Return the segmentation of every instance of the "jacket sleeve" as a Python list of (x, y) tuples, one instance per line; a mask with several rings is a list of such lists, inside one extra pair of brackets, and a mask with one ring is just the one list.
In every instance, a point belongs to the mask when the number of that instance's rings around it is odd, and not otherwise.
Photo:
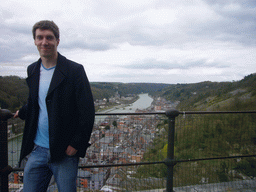
[(25, 120), (27, 116), (27, 106), (29, 105), (25, 104), (19, 111), (19, 115), (18, 113), (20, 119)]
[[(19, 109), (19, 114), (18, 114), (20, 119), (25, 120), (27, 116), (28, 104), (30, 99), (28, 96), (27, 102), (24, 106)], [(30, 65), (27, 69), (27, 75), (29, 76), (31, 70), (30, 67), (31, 69)]]
[(93, 127), (95, 116), (94, 102), (89, 82), (87, 78), (86, 74), (82, 65), (79, 65), (79, 69), (76, 73), (75, 93), (77, 110), (78, 120), (78, 127), (71, 141), (70, 145), (76, 149), (77, 149), (79, 153), (84, 153), (89, 145), (90, 145), (89, 142)]

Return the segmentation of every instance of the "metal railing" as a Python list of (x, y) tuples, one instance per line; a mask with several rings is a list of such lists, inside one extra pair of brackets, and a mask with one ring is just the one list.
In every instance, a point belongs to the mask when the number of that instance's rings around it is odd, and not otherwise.
[[(249, 150), (251, 153), (241, 153), (229, 152), (233, 155), (228, 154), (223, 156), (211, 154), (209, 155), (192, 155), (186, 152), (179, 154), (179, 150), (189, 149), (190, 143), (195, 141), (184, 141), (184, 145), (185, 147), (177, 145), (177, 141), (181, 143), (180, 140), (184, 135), (184, 130), (187, 131), (187, 135), (195, 133), (198, 126), (201, 129), (204, 125), (208, 128), (204, 129), (205, 130), (210, 130), (208, 123), (203, 122), (197, 125), (196, 124), (190, 125), (184, 123), (192, 120), (186, 116), (219, 115), (221, 119), (225, 115), (240, 115), (244, 114), (251, 115), (249, 114), (255, 115), (256, 111), (235, 111), (215, 112), (204, 111), (192, 112), (188, 111), (182, 112), (175, 110), (169, 110), (165, 112), (154, 112), (132, 113), (96, 113), (96, 117), (101, 116), (146, 116), (159, 115), (167, 118), (168, 123), (167, 150), (167, 155), (165, 159), (157, 161), (144, 161), (132, 163), (119, 163), (121, 164), (108, 163), (102, 164), (96, 163), (92, 165), (88, 165), (80, 166), (81, 169), (115, 167), (154, 165), (164, 164), (167, 168), (166, 177), (166, 191), (170, 192), (174, 191), (174, 180), (176, 179), (175, 175), (180, 169), (175, 170), (175, 165), (183, 163), (189, 163), (205, 161), (226, 160), (231, 159), (252, 158), (256, 156), (255, 151)], [(0, 183), (2, 192), (8, 191), (8, 175), (12, 172), (23, 170), (19, 168), (13, 168), (8, 165), (8, 153), (7, 122), (13, 115), (10, 111), (6, 110), (0, 109), (0, 118), (1, 122), (0, 127), (0, 147), (1, 145), (0, 154), (0, 170), (1, 178)], [(223, 124), (223, 121), (218, 120), (217, 121), (209, 124), (214, 124), (214, 130), (216, 129), (219, 135), (223, 135), (221, 128), (218, 129), (219, 124)], [(200, 142), (196, 141), (200, 146), (198, 149), (198, 153), (206, 148)], [(205, 138), (209, 138), (214, 137), (213, 133), (209, 133), (210, 136), (206, 135)], [(249, 148), (251, 144), (244, 146), (241, 148)], [(254, 122), (249, 126), (255, 126), (256, 122)], [(181, 186), (185, 184), (176, 184), (176, 186)], [(238, 143), (231, 144), (231, 141), (228, 145), (235, 145)], [(250, 120), (256, 119), (254, 115)], [(176, 121), (179, 115), (179, 122)], [(233, 122), (232, 118), (229, 123)], [(223, 125), (226, 126), (234, 126), (232, 125)], [(205, 133), (202, 128), (201, 132)], [(247, 134), (255, 134), (249, 132)], [(256, 142), (256, 134), (255, 136), (255, 144)], [(221, 143), (217, 143), (217, 145), (221, 145)], [(179, 149), (175, 149), (176, 145)], [(249, 128), (247, 126), (243, 129)], [(207, 143), (207, 140), (203, 141)]]

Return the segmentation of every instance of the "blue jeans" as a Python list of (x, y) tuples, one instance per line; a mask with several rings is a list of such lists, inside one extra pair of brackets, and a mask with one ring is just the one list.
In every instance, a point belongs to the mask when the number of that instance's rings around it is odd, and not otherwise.
[(23, 192), (45, 192), (47, 189), (52, 176), (53, 174), (57, 184), (59, 192), (76, 192), (76, 183), (78, 167), (79, 157), (74, 157), (66, 156), (62, 161), (54, 163), (50, 163), (50, 153), (49, 149), (38, 146), (35, 147), (29, 157), (24, 170), (24, 177), (23, 184), (24, 182)]

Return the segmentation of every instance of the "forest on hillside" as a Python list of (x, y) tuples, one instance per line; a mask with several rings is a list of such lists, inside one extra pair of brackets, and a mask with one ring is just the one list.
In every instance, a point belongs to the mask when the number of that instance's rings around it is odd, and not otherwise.
[(28, 95), (28, 88), (25, 79), (17, 77), (18, 76), (6, 76), (4, 77), (0, 76), (0, 108), (4, 109), (8, 109), (14, 111), (18, 109), (26, 103)]
[[(252, 74), (245, 77), (242, 80), (234, 82), (202, 82), (191, 84), (165, 84), (143, 83), (119, 83), (97, 82), (91, 82), (91, 87), (94, 99), (94, 100), (98, 99), (109, 98), (117, 93), (121, 96), (125, 96), (132, 94), (148, 93), (154, 97), (163, 97), (168, 101), (173, 101), (171, 102), (179, 101), (180, 103), (176, 108), (180, 110), (228, 110), (238, 110), (236, 109), (250, 110), (255, 109), (256, 103), (256, 74)], [(14, 111), (26, 103), (28, 92), (27, 84), (25, 79), (15, 76), (0, 76), (0, 107)]]
[[(180, 110), (185, 109), (199, 110), (236, 111), (253, 111), (250, 113), (245, 113), (197, 115), (187, 115), (189, 114), (180, 115), (176, 118), (175, 129), (175, 136), (174, 155), (176, 160), (187, 160), (223, 157), (242, 156), (246, 156), (255, 155), (256, 139), (256, 113), (253, 113), (256, 109), (256, 85), (256, 75), (252, 74), (237, 82), (214, 83), (208, 82), (204, 82), (196, 84), (177, 85), (166, 88), (163, 92), (157, 94), (173, 100), (180, 100), (180, 104), (176, 107)], [(215, 159), (211, 160), (180, 163), (177, 163), (174, 168), (174, 182), (175, 186), (183, 186), (207, 183), (214, 183), (245, 180), (249, 180), (256, 177), (256, 161), (255, 157), (243, 157), (245, 158)], [(168, 140), (167, 142), (168, 128), (168, 119), (162, 116), (163, 121), (159, 122), (158, 126), (159, 132), (152, 145), (144, 155), (143, 162), (153, 161), (163, 161), (167, 156)], [(157, 178), (166, 178), (167, 174), (167, 170), (165, 164), (158, 164), (150, 169), (145, 166), (140, 166), (137, 172), (134, 176), (140, 178), (146, 178), (150, 177)]]
[(157, 96), (164, 97), (166, 100), (174, 102), (175, 101), (181, 101), (177, 107), (178, 110), (187, 111), (202, 111), (235, 110), (256, 110), (256, 74), (250, 74), (239, 81), (229, 82), (209, 82), (209, 81), (191, 84), (181, 84), (171, 85), (163, 89), (159, 92), (155, 92), (154, 95)]
[[(214, 183), (234, 181), (245, 180), (249, 180), (256, 177), (256, 161), (255, 157), (234, 158), (228, 159), (217, 159), (201, 161), (192, 161), (195, 159), (199, 159), (210, 158), (255, 155), (256, 139), (256, 114), (220, 114), (216, 115), (186, 115), (186, 117), (181, 116), (176, 119), (175, 134), (174, 157), (177, 160), (192, 160), (191, 162), (177, 163), (174, 167), (174, 186), (185, 186), (206, 183)], [(158, 126), (160, 135), (155, 138), (151, 148), (148, 149), (143, 158), (143, 162), (162, 161), (166, 159), (168, 143), (167, 139), (168, 131), (168, 125), (167, 121), (161, 121)], [(146, 178), (150, 177), (155, 178), (166, 178), (167, 174), (166, 164), (157, 164), (150, 168), (147, 166), (140, 166), (134, 176), (138, 178)]]
[[(118, 83), (96, 82), (92, 82), (90, 83), (94, 100), (99, 100), (105, 98), (107, 99), (113, 96), (117, 93), (121, 96), (127, 96), (131, 94), (135, 94), (136, 95), (142, 93), (147, 93), (151, 94), (155, 92), (158, 92), (170, 85), (166, 84), (142, 83)], [(25, 79), (17, 76), (0, 76), (0, 108), (4, 109), (8, 109), (12, 111), (15, 111), (25, 104), (27, 100), (28, 94), (28, 88)]]

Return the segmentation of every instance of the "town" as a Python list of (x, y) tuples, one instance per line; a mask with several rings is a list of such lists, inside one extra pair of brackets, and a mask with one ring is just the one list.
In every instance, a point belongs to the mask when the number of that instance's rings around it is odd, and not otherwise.
[[(151, 148), (154, 138), (162, 131), (156, 126), (161, 122), (161, 117), (158, 115), (114, 115), (108, 116), (105, 112), (104, 116), (96, 116), (96, 119), (90, 141), (91, 145), (88, 149), (85, 158), (80, 158), (79, 166), (83, 167), (84, 166), (101, 165), (112, 164), (116, 165), (120, 164), (141, 162), (143, 160), (143, 156), (147, 149)], [(114, 190), (122, 190), (122, 181), (129, 179), (136, 179), (132, 177), (136, 172), (137, 166), (127, 167), (115, 166), (113, 167), (91, 168), (85, 168), (79, 169), (77, 181), (77, 185), (80, 191), (95, 190), (109, 191), (109, 189)], [(174, 106), (175, 104), (168, 102), (164, 99), (159, 97), (160, 98), (154, 98), (150, 106), (146, 109), (138, 109), (134, 112), (146, 112), (163, 111)], [(120, 97), (117, 94), (109, 100), (104, 99), (96, 104), (101, 109), (108, 108), (107, 101), (111, 101), (112, 106), (114, 101), (121, 106), (129, 105), (126, 101), (136, 101), (139, 97), (136, 95), (129, 96), (128, 98)], [(22, 181), (22, 172), (15, 173), (10, 180), (14, 183), (18, 183), (18, 181)], [(56, 188), (54, 181), (53, 181), (49, 188), (52, 189)], [(9, 125), (9, 133), (12, 134), (13, 127)]]
[[(91, 145), (87, 152), (86, 158), (80, 160), (80, 166), (86, 165), (105, 164), (112, 164), (119, 165), (117, 164), (140, 162), (147, 148), (149, 148), (158, 131), (156, 127), (159, 118), (153, 115), (151, 116), (109, 116), (105, 118), (103, 122), (95, 125), (95, 128), (91, 138)], [(108, 168), (86, 169), (78, 175), (80, 183), (87, 184), (79, 187), (87, 187), (93, 190), (100, 190), (104, 185), (110, 187), (115, 188), (120, 187), (120, 183), (122, 179), (122, 175), (124, 174), (125, 178), (132, 173), (137, 171), (133, 169), (124, 170), (127, 168), (116, 167)]]
[[(151, 146), (155, 137), (162, 132), (157, 127), (161, 120), (161, 118), (157, 115), (137, 115), (135, 116), (123, 115), (117, 116), (108, 116), (103, 119), (96, 121), (91, 138), (91, 142), (92, 144), (88, 150), (85, 158), (80, 160), (80, 166), (85, 166), (99, 164), (113, 164), (117, 165), (120, 164), (141, 162), (144, 154)], [(104, 191), (115, 190), (122, 190), (122, 183), (128, 179), (132, 180), (133, 179), (132, 175), (136, 173), (136, 167), (116, 167), (86, 169), (80, 170), (78, 177), (78, 185), (81, 189), (100, 190)], [(154, 99), (150, 106), (146, 109), (138, 109), (134, 112), (145, 112), (164, 111), (177, 105), (177, 103), (171, 103), (162, 98), (159, 97)], [(134, 100), (133, 96), (128, 99), (122, 98), (122, 100)], [(135, 181), (130, 183), (136, 183)], [(128, 187), (126, 185), (124, 189)]]

